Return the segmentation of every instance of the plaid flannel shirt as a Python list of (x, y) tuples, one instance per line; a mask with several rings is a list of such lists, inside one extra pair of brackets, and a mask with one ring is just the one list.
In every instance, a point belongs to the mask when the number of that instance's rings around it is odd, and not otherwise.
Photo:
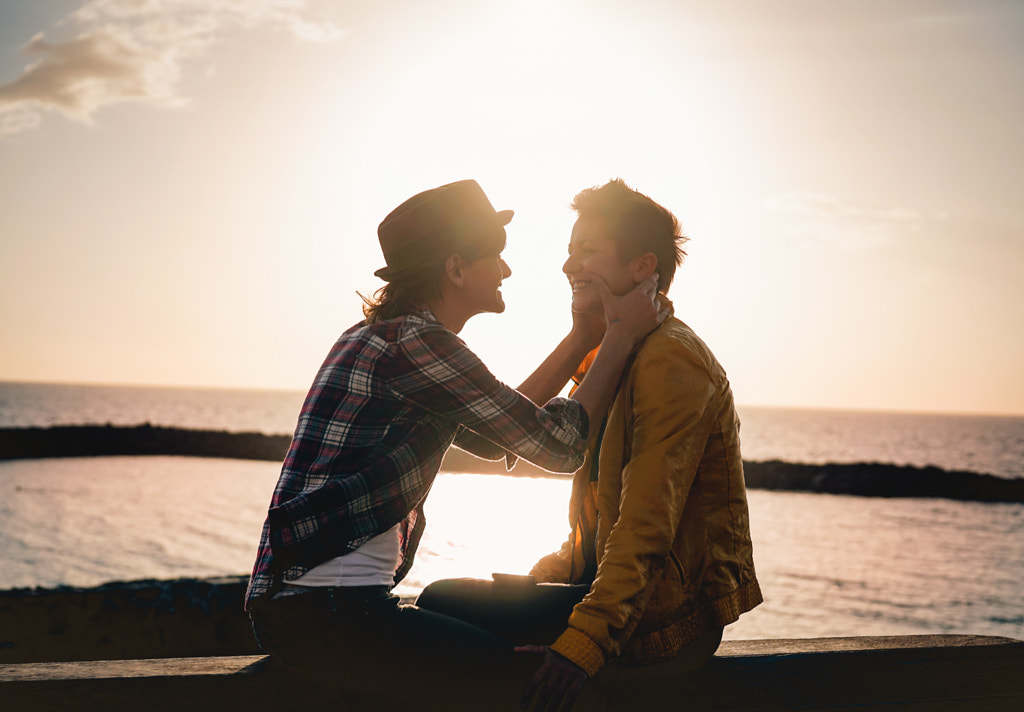
[(498, 381), (457, 336), (443, 327), (430, 312), (369, 324), (362, 322), (340, 336), (321, 367), (305, 401), (272, 499), (246, 597), (247, 608), (317, 565), (350, 551), (399, 523), (401, 554), (395, 581), (400, 581), (411, 566), (425, 522), (422, 505), (451, 443), (489, 460), (518, 456), (551, 471), (572, 472), (582, 464), (589, 432), (586, 411), (575, 401), (556, 397), (541, 409), (517, 391)]

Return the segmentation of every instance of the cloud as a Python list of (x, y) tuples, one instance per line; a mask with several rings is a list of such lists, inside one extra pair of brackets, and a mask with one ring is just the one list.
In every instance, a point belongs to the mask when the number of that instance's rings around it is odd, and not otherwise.
[(16, 133), (34, 128), (41, 122), (41, 118), (38, 112), (32, 110), (25, 106), (14, 106), (7, 110), (0, 108), (0, 135)]
[(804, 192), (793, 192), (772, 197), (764, 201), (764, 207), (779, 218), (786, 234), (801, 239), (809, 244), (824, 243), (851, 249), (873, 247), (890, 241), (896, 233), (906, 231), (918, 232), (924, 219), (917, 211), (900, 207), (885, 208), (844, 201), (836, 197)]
[(27, 55), (40, 57), (19, 79), (0, 88), (0, 108), (5, 116), (17, 109), (24, 116), (33, 114), (32, 108), (47, 108), (59, 110), (71, 118), (88, 121), (98, 108), (105, 104), (136, 99), (146, 99), (169, 104), (175, 103), (174, 87), (180, 75), (179, 64), (169, 60), (166, 55), (140, 45), (130, 34), (111, 29), (101, 29), (71, 41), (55, 44), (47, 43), (41, 34), (35, 36), (24, 49)]
[(300, 40), (321, 42), (337, 40), (343, 33), (331, 23), (312, 20), (310, 3), (303, 0), (90, 0), (59, 24), (75, 26), (77, 33), (69, 39), (49, 43), (42, 32), (29, 40), (22, 51), (30, 60), (19, 79), (0, 85), (0, 134), (12, 134), (39, 126), (43, 113), (57, 111), (74, 120), (89, 123), (101, 106), (137, 100), (163, 106), (177, 106), (188, 102), (177, 90), (188, 60), (197, 58), (233, 30), (251, 30), (262, 27), (288, 32)]

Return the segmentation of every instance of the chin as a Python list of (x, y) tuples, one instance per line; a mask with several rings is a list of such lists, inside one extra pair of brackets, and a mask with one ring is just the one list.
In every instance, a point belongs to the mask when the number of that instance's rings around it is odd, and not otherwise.
[(576, 312), (587, 312), (596, 314), (599, 313), (603, 315), (604, 309), (600, 297), (593, 293), (587, 294), (580, 292), (573, 293), (571, 302), (572, 310)]

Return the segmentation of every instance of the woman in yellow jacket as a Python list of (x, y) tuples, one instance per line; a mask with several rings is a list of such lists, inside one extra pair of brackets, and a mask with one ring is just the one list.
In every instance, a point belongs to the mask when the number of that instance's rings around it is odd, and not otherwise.
[[(417, 603), (488, 625), (488, 621), (513, 620), (531, 635), (546, 635), (537, 621), (552, 619), (552, 608), (563, 607), (559, 630), (518, 650), (543, 655), (545, 660), (524, 691), (524, 701), (536, 696), (537, 710), (572, 702), (586, 683), (608, 702), (632, 700), (659, 679), (668, 680), (700, 666), (716, 652), (724, 627), (763, 601), (754, 568), (739, 437), (739, 422), (726, 372), (700, 338), (683, 322), (671, 316), (636, 348), (602, 426), (592, 427), (587, 459), (574, 476), (569, 512), (571, 532), (560, 550), (536, 563), (530, 574), (540, 585), (520, 587), (511, 594), (507, 584), (495, 583), (491, 590), (448, 582), (429, 586)], [(678, 222), (669, 211), (617, 180), (579, 194), (572, 205), (578, 214), (564, 268), (572, 289), (574, 320), (591, 320), (595, 331), (605, 328), (597, 279), (618, 295), (657, 272), (663, 306), (672, 307), (665, 294), (683, 255)], [(594, 358), (592, 353), (573, 378), (579, 383)], [(491, 597), (491, 608), (468, 599)], [(558, 594), (549, 584), (566, 584)]]

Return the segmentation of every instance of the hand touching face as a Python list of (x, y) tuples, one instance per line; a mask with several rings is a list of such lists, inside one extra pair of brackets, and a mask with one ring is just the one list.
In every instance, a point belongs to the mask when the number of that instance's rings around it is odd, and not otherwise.
[(574, 312), (583, 312), (603, 315), (602, 300), (595, 284), (595, 278), (602, 278), (613, 295), (622, 296), (630, 291), (654, 270), (647, 264), (654, 255), (646, 254), (625, 262), (620, 260), (616, 243), (607, 234), (605, 225), (602, 220), (581, 219), (574, 225), (569, 245), (569, 255), (562, 268), (570, 283), (572, 290), (572, 308)]

